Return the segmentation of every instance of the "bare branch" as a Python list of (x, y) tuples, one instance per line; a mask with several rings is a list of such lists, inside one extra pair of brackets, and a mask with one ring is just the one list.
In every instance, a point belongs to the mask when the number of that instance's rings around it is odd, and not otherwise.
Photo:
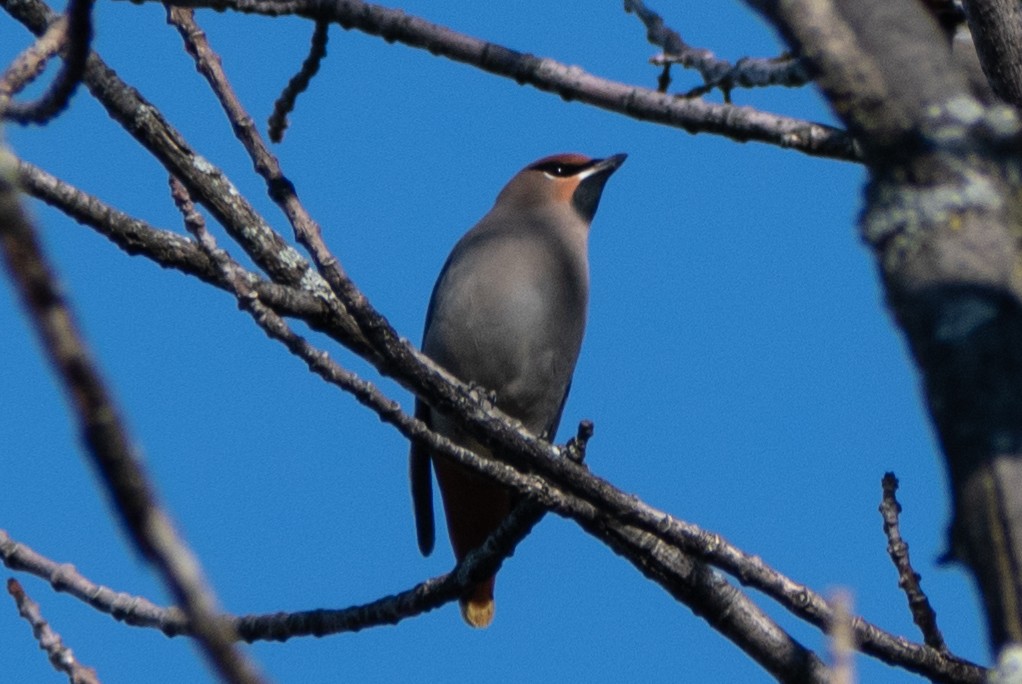
[(597, 516), (595, 521), (580, 522), (583, 528), (604, 541), (615, 551), (627, 559), (647, 577), (664, 587), (672, 597), (685, 605), (719, 632), (732, 641), (769, 672), (783, 682), (826, 682), (825, 666), (816, 655), (796, 640), (760, 609), (748, 596), (703, 562), (675, 547), (664, 543), (654, 535), (630, 526), (608, 523)]
[(896, 497), (898, 481), (893, 472), (887, 472), (882, 479), (883, 497), (879, 508), (884, 522), (883, 527), (888, 540), (887, 550), (898, 571), (898, 583), (906, 595), (914, 622), (920, 628), (926, 644), (945, 653), (949, 651), (937, 624), (936, 615), (920, 585), (920, 575), (913, 569), (909, 556), (908, 545), (900, 535), (899, 515), (902, 509)]
[(0, 77), (0, 112), (6, 107), (11, 97), (19, 92), (41, 75), (49, 59), (59, 52), (66, 42), (67, 24), (67, 16), (61, 16), (57, 21), (53, 22), (45, 32), (31, 45), (15, 58)]
[[(451, 572), (418, 584), (410, 589), (369, 603), (341, 609), (327, 609), (225, 618), (231, 621), (239, 637), (249, 642), (264, 640), (282, 641), (301, 636), (316, 636), (355, 631), (375, 626), (390, 624), (427, 612), (457, 599), (467, 587), (496, 571), (538, 519), (536, 509), (527, 502), (515, 509), (480, 549), (469, 554)], [(14, 571), (24, 571), (48, 581), (57, 592), (65, 592), (116, 619), (132, 626), (156, 628), (171, 637), (191, 634), (190, 621), (178, 607), (160, 607), (143, 597), (130, 595), (93, 583), (68, 564), (60, 564), (11, 539), (4, 530), (0, 530), (0, 561)]]
[(4, 158), (0, 176), (0, 247), (9, 276), (15, 285), (30, 320), (72, 406), (83, 440), (122, 521), (137, 547), (161, 574), (163, 580), (195, 624), (197, 640), (212, 666), (231, 682), (259, 682), (257, 671), (233, 644), (231, 628), (218, 619), (217, 601), (207, 585), (198, 562), (174, 528), (169, 517), (160, 504), (148, 476), (119, 417), (119, 411), (96, 368), (75, 323), (74, 318), (32, 228), (22, 212), (12, 178), (14, 169), (11, 157)]
[(15, 601), (20, 615), (28, 621), (41, 649), (47, 653), (48, 658), (55, 669), (66, 674), (71, 684), (99, 684), (99, 680), (94, 669), (83, 665), (76, 659), (71, 649), (65, 646), (59, 634), (54, 632), (42, 614), (39, 607), (25, 592), (17, 580), (10, 578), (7, 583), (7, 590)]
[[(18, 161), (18, 181), (25, 191), (101, 234), (130, 255), (142, 255), (164, 268), (174, 269), (225, 290), (229, 290), (219, 271), (199, 246), (192, 241), (172, 231), (158, 229), (139, 219), (130, 216), (106, 204), (99, 199), (68, 184), (24, 161)], [(282, 315), (300, 318), (316, 329), (343, 338), (343, 330), (339, 329), (329, 309), (322, 300), (306, 290), (270, 282), (245, 269), (243, 277), (264, 303)]]
[[(687, 44), (676, 31), (667, 26), (660, 15), (646, 6), (641, 0), (625, 0), (625, 11), (636, 14), (646, 27), (649, 42), (662, 48), (664, 53), (651, 59), (652, 64), (667, 67), (673, 64), (696, 69), (703, 78), (704, 85), (685, 93), (686, 97), (700, 96), (716, 88), (720, 88), (726, 99), (730, 103), (730, 91), (736, 87), (750, 88), (777, 85), (792, 87), (803, 86), (811, 80), (802, 60), (789, 55), (773, 58), (742, 58), (735, 64), (717, 57), (707, 49), (693, 47)], [(666, 86), (661, 82), (660, 92), (666, 91)]]
[(64, 63), (50, 87), (37, 101), (25, 103), (8, 102), (2, 110), (2, 117), (21, 124), (44, 124), (64, 110), (82, 79), (84, 72), (92, 38), (92, 8), (95, 0), (69, 0), (67, 10), (67, 21)]
[(303, 64), (300, 71), (291, 79), (274, 105), (274, 110), (268, 121), (268, 133), (270, 140), (276, 143), (280, 143), (288, 125), (287, 115), (293, 110), (297, 96), (306, 90), (313, 76), (318, 72), (321, 61), (326, 55), (326, 48), (328, 37), (329, 22), (317, 21), (311, 42), (310, 51)]
[(5, 530), (0, 530), (0, 561), (11, 570), (29, 573), (48, 582), (55, 591), (66, 593), (96, 609), (132, 626), (158, 628), (168, 636), (175, 636), (188, 633), (188, 621), (183, 611), (177, 607), (161, 607), (142, 597), (126, 594), (94, 583), (79, 573), (72, 564), (58, 563), (40, 554), (29, 547), (12, 539)]
[[(284, 175), (278, 161), (263, 141), (251, 117), (240, 103), (223, 70), (221, 61), (210, 46), (204, 34), (195, 21), (191, 9), (176, 7), (167, 7), (168, 21), (177, 27), (188, 51), (195, 61), (196, 67), (210, 85), (227, 116), (237, 137), (251, 157), (257, 173), (265, 180), (270, 198), (275, 201), (287, 217), (300, 241), (305, 243), (301, 236), (312, 234), (321, 236), (321, 230), (297, 198), (292, 182)], [(339, 261), (331, 256), (333, 268), (343, 273)]]
[(668, 95), (652, 90), (599, 78), (577, 67), (565, 65), (551, 59), (518, 52), (462, 34), (405, 13), (354, 0), (323, 3), (316, 0), (186, 0), (175, 4), (182, 6), (227, 9), (270, 16), (296, 15), (339, 23), (344, 29), (354, 29), (419, 48), (558, 95), (566, 100), (576, 100), (637, 119), (680, 128), (691, 133), (715, 133), (741, 142), (756, 141), (794, 149), (810, 155), (852, 161), (859, 158), (852, 139), (844, 132), (829, 126), (728, 104), (715, 104)]

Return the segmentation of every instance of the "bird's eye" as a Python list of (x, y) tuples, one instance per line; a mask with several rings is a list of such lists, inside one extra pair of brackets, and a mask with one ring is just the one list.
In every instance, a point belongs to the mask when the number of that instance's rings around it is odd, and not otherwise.
[(551, 161), (539, 165), (534, 168), (552, 176), (564, 178), (574, 174), (579, 170), (576, 166), (557, 161)]

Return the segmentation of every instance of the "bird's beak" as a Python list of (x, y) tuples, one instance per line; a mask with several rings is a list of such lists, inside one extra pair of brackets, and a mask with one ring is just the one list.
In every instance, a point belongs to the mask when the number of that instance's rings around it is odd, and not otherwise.
[(609, 177), (616, 169), (622, 165), (627, 158), (627, 154), (623, 153), (619, 153), (598, 161), (592, 166), (580, 175), (581, 180), (597, 175), (601, 175)]
[(618, 153), (602, 160), (600, 165), (610, 168), (613, 170), (621, 166), (627, 158), (627, 153)]

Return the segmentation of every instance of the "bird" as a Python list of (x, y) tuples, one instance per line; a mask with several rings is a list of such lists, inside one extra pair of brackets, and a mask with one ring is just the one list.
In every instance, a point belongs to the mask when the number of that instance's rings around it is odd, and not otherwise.
[[(548, 441), (554, 437), (568, 395), (585, 328), (589, 293), (588, 234), (606, 182), (627, 158), (624, 153), (597, 160), (574, 152), (540, 158), (517, 173), (501, 190), (491, 210), (457, 242), (438, 276), (427, 310), (422, 349), (427, 356), (462, 381), (485, 390), (500, 410), (519, 421), (532, 433)], [(418, 546), (423, 555), (431, 554), (435, 541), (431, 471), (435, 469), (454, 555), (459, 561), (482, 544), (511, 511), (514, 497), (508, 489), (443, 458), (434, 457), (422, 444), (411, 444), (409, 467)], [(469, 588), (459, 601), (463, 620), (472, 627), (487, 627), (494, 617), (494, 576)], [(460, 445), (484, 456), (489, 452), (459, 428), (456, 422), (417, 398), (414, 415), (432, 429)]]

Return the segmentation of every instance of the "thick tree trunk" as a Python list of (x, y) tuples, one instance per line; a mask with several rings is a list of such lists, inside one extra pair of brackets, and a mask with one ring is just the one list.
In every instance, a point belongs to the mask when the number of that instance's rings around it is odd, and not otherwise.
[(947, 36), (919, 2), (911, 0), (794, 0), (785, 3), (753, 2), (779, 28), (795, 49), (808, 59), (827, 98), (861, 145), (870, 175), (861, 226), (863, 237), (874, 252), (892, 312), (903, 331), (922, 376), (926, 401), (944, 453), (952, 487), (954, 513), (950, 546), (953, 557), (969, 565), (983, 595), (993, 647), (1022, 639), (1022, 286), (1019, 218), (1022, 195), (1019, 123), (1016, 112), (1003, 105), (984, 107), (970, 94), (966, 72), (952, 59)]

